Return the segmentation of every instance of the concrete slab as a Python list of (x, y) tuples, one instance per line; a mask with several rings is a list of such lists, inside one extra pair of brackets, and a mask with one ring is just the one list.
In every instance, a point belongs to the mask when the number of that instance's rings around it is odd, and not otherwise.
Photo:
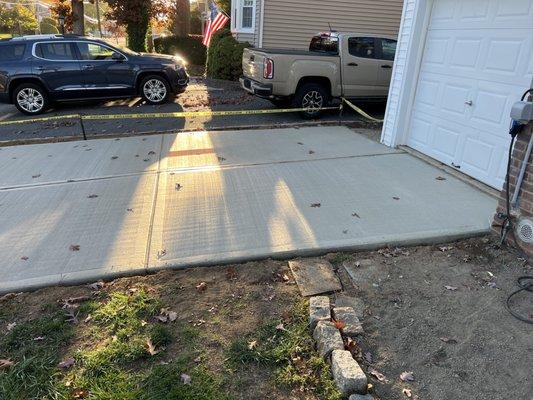
[[(21, 189), (0, 191), (0, 255), (0, 292), (59, 284), (63, 282), (77, 282), (129, 273), (144, 272), (149, 227), (156, 175), (146, 175)], [(70, 245), (79, 246), (79, 251), (71, 251)], [(96, 194), (97, 198), (87, 198)]]
[[(358, 249), (391, 243), (404, 244), (415, 243), (425, 240), (441, 240), (486, 232), (496, 205), (495, 199), (450, 176), (445, 180), (436, 180), (443, 172), (407, 154), (386, 154), (386, 155), (271, 164), (232, 168), (214, 168), (200, 173), (189, 171), (170, 173), (166, 172), (161, 174), (155, 214), (149, 267), (156, 268), (167, 266), (181, 267), (189, 265), (237, 261), (251, 258), (311, 254), (320, 251), (342, 249)], [(158, 259), (155, 254), (164, 250), (166, 254)], [(177, 192), (176, 183), (182, 188)]]
[(313, 259), (297, 260), (289, 260), (289, 266), (298, 286), (302, 296), (311, 296), (319, 294), (333, 292), (342, 290), (342, 286), (337, 276), (334, 271), (332, 264), (326, 260), (318, 258)]
[(175, 169), (220, 166), (251, 165), (280, 162), (305, 161), (323, 159), (397, 153), (402, 151), (384, 146), (352, 131), (346, 127), (327, 128), (323, 127), (311, 127), (296, 129), (279, 129), (244, 131), (200, 132), (182, 133), (175, 135), (168, 135), (164, 136), (162, 169)]
[[(397, 150), (392, 150), (344, 128), (322, 127), (274, 131), (244, 131), (123, 138), (13, 147), (0, 149), (0, 292), (64, 283), (87, 281), (163, 268), (213, 264), (267, 257), (291, 257), (335, 250), (369, 248), (387, 244), (404, 244), (438, 241), (486, 232), (496, 205), (495, 199), (414, 157)], [(80, 245), (79, 251), (70, 250), (69, 245)], [(437, 180), (442, 174), (447, 180)]]
[(92, 179), (131, 174), (137, 174), (149, 171), (157, 171), (157, 163), (160, 156), (162, 136), (152, 136), (55, 143), (39, 144), (22, 146), (0, 147), (0, 189), (7, 187), (45, 184), (70, 180)]

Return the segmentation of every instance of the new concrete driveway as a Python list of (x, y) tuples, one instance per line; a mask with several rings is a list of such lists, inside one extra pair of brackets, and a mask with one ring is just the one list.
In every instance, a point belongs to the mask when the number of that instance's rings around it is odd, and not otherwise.
[(453, 177), (404, 152), (385, 147), (343, 127), (250, 131), (201, 132), (33, 145), (0, 148), (0, 292), (48, 285), (71, 283), (166, 268), (227, 262), (274, 256), (290, 256), (337, 249), (350, 249), (443, 240), (487, 231), (496, 200)]

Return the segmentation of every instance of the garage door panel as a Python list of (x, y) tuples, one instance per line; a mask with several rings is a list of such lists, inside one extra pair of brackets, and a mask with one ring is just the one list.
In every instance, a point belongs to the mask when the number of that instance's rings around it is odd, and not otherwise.
[(413, 137), (408, 139), (408, 145), (449, 165), (459, 166), (462, 171), (496, 188), (501, 188), (505, 173), (505, 156), (509, 142), (508, 130), (510, 109), (529, 85), (533, 74), (533, 0), (435, 0), (429, 24), (411, 116), (411, 130)]

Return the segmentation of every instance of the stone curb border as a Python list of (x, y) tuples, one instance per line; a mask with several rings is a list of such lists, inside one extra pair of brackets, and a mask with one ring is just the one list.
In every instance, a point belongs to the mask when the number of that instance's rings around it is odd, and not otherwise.
[(358, 362), (353, 357), (350, 351), (345, 350), (343, 337), (350, 338), (355, 338), (363, 333), (363, 327), (353, 307), (336, 307), (331, 310), (329, 296), (315, 296), (310, 298), (309, 307), (309, 324), (318, 353), (330, 364), (334, 381), (342, 396), (351, 400), (373, 400), (372, 395), (367, 394), (368, 386), (368, 379)]

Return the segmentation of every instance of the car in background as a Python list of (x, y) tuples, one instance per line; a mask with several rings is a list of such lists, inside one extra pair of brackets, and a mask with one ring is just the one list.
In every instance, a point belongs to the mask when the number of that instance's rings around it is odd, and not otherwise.
[(149, 104), (163, 104), (173, 96), (183, 92), (187, 87), (189, 80), (184, 60), (178, 57), (158, 54), (137, 53), (127, 49), (115, 47), (103, 40), (73, 35), (36, 35), (19, 37), (0, 41), (0, 102), (14, 104), (18, 110), (27, 115), (36, 115), (45, 111), (56, 102), (62, 102), (101, 99), (111, 99), (140, 96)]
[(333, 99), (343, 98), (370, 101), (382, 101), (387, 98), (396, 50), (397, 41), (395, 37), (369, 33), (347, 33), (327, 32), (316, 35), (311, 39), (309, 50), (250, 48), (244, 50), (242, 62), (244, 76), (240, 80), (243, 89), (259, 97), (266, 98), (279, 107), (293, 107), (305, 109), (302, 115), (307, 118), (313, 118), (319, 115), (322, 108), (327, 107)]

